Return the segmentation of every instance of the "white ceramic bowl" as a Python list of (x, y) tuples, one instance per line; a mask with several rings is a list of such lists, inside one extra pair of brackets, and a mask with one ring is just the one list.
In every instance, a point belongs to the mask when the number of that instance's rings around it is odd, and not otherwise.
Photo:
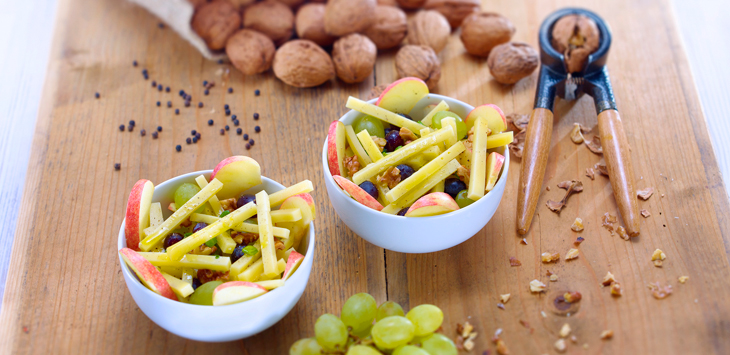
[[(361, 237), (373, 244), (389, 250), (406, 253), (424, 253), (440, 251), (457, 245), (469, 239), (484, 227), (493, 216), (501, 200), (505, 187), (509, 169), (510, 159), (505, 147), (500, 148), (501, 154), (505, 155), (504, 166), (500, 177), (493, 190), (471, 205), (457, 211), (433, 217), (405, 217), (383, 213), (364, 206), (350, 197), (337, 185), (329, 171), (327, 160), (327, 140), (325, 139), (322, 156), (325, 185), (331, 202), (337, 214), (348, 227)], [(420, 114), (413, 116), (420, 117), (426, 105), (437, 104), (442, 100), (447, 102), (451, 110), (463, 118), (472, 110), (472, 106), (455, 99), (430, 93), (416, 105), (412, 111)], [(346, 125), (352, 124), (354, 120), (364, 115), (356, 111), (352, 110), (339, 119)], [(369, 102), (375, 103), (375, 98)]]
[[(229, 341), (248, 337), (256, 334), (268, 328), (283, 318), (297, 303), (304, 291), (308, 282), (314, 258), (315, 244), (314, 222), (312, 222), (308, 233), (302, 240), (302, 252), (305, 256), (299, 268), (286, 282), (284, 286), (270, 291), (262, 296), (245, 302), (224, 306), (205, 306), (190, 304), (169, 300), (153, 292), (142, 285), (134, 272), (129, 269), (120, 256), (119, 260), (127, 287), (138, 307), (154, 322), (166, 330), (179, 336), (197, 341), (216, 342)], [(155, 187), (153, 202), (161, 202), (164, 207), (174, 200), (172, 198), (175, 188), (185, 182), (195, 183), (194, 178), (202, 174), (209, 178), (213, 170), (207, 170), (182, 175), (166, 181)], [(285, 187), (263, 176), (263, 184), (248, 190), (249, 194), (265, 190), (270, 193), (281, 190)], [(124, 222), (119, 231), (118, 250), (127, 246), (124, 234)], [(163, 208), (167, 218), (170, 212)]]

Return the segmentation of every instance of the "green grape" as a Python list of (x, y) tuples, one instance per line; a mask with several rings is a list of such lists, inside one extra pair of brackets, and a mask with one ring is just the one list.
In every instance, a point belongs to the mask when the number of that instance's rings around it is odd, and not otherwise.
[(385, 138), (384, 127), (382, 121), (374, 117), (370, 116), (364, 116), (355, 120), (352, 125), (353, 129), (356, 134), (364, 130), (368, 131), (369, 135), (374, 136), (381, 138)]
[(406, 316), (415, 326), (415, 336), (422, 336), (433, 332), (439, 328), (443, 321), (443, 312), (436, 306), (428, 304), (422, 304), (410, 310)]
[(447, 117), (451, 117), (455, 118), (457, 129), (457, 138), (460, 140), (466, 136), (468, 132), (466, 124), (463, 121), (461, 117), (454, 113), (449, 111), (440, 111), (433, 116), (432, 119), (431, 127), (435, 129), (442, 129), (441, 120)]
[(377, 311), (377, 304), (374, 298), (370, 295), (366, 293), (359, 293), (350, 297), (343, 306), (341, 316), (342, 320), (346, 326), (351, 327), (354, 332), (359, 332), (369, 327), (372, 323)]
[(224, 282), (218, 281), (210, 281), (198, 287), (193, 293), (190, 297), (190, 303), (200, 305), (213, 305), (212, 299), (215, 288)]
[(460, 191), (457, 195), (455, 200), (459, 207), (463, 208), (472, 204), (475, 202), (467, 197), (468, 193), (467, 189)]
[(422, 349), (416, 346), (410, 345), (406, 345), (398, 348), (391, 354), (394, 355), (429, 355), (429, 353)]
[(385, 349), (393, 349), (399, 346), (404, 345), (413, 339), (415, 330), (415, 327), (410, 320), (401, 316), (390, 316), (378, 321), (373, 327), (371, 333), (374, 341), (376, 345)]
[[(182, 206), (196, 194), (201, 190), (196, 184), (190, 183), (183, 183), (175, 190), (174, 197), (175, 205), (178, 209)], [(196, 212), (201, 214), (204, 210), (204, 206), (201, 206)]]
[(381, 355), (381, 353), (377, 350), (371, 347), (362, 345), (354, 345), (349, 348), (346, 354), (347, 355)]
[(371, 324), (365, 328), (361, 330), (357, 331), (353, 331), (349, 334), (351, 334), (361, 339), (363, 339), (369, 337), (373, 325)]
[(458, 351), (452, 340), (447, 337), (443, 335), (438, 333), (434, 333), (423, 340), (422, 345), (423, 350), (427, 351), (431, 355), (457, 355)]
[(292, 345), (289, 351), (289, 355), (320, 355), (323, 351), (322, 347), (318, 344), (315, 338), (306, 338), (299, 340)]
[(315, 334), (317, 342), (326, 350), (332, 351), (337, 350), (344, 349), (348, 339), (348, 332), (346, 327), (342, 321), (337, 317), (331, 314), (324, 314), (318, 318), (315, 324)]
[(406, 316), (402, 308), (398, 303), (391, 301), (386, 301), (378, 307), (376, 315), (376, 321), (379, 321), (384, 318), (391, 316)]

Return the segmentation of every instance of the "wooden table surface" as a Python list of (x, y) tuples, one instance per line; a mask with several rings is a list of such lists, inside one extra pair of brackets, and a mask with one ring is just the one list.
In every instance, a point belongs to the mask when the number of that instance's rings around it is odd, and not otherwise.
[[(253, 354), (282, 354), (298, 338), (312, 336), (315, 317), (326, 312), (338, 313), (343, 302), (354, 292), (370, 292), (380, 303), (388, 299), (409, 306), (432, 302), (445, 311), (444, 333), (453, 337), (455, 325), (469, 319), (479, 333), (475, 354), (494, 347), (490, 339), (497, 328), (513, 354), (552, 353), (560, 326), (569, 322), (578, 343), (568, 342), (568, 353), (711, 353), (730, 353), (730, 269), (727, 256), (730, 249), (730, 209), (704, 118), (669, 4), (665, 1), (595, 1), (581, 5), (598, 12), (613, 26), (614, 42), (608, 64), (634, 158), (638, 188), (656, 187), (656, 194), (639, 205), (653, 214), (642, 222), (642, 236), (627, 243), (600, 227), (603, 213), (617, 214), (609, 181), (601, 175), (591, 182), (582, 172), (601, 158), (570, 141), (568, 134), (574, 121), (595, 128), (595, 112), (590, 98), (556, 103), (556, 124), (545, 183), (552, 191), (544, 192), (525, 246), (515, 232), (515, 200), (520, 160), (514, 159), (502, 204), (491, 222), (468, 242), (442, 252), (412, 256), (383, 250), (356, 237), (337, 217), (328, 202), (322, 179), (320, 154), (328, 123), (344, 114), (347, 95), (366, 96), (372, 85), (395, 80), (391, 52), (380, 56), (374, 76), (359, 86), (333, 82), (317, 89), (300, 90), (287, 87), (270, 75), (244, 77), (233, 69), (226, 86), (216, 72), (229, 66), (208, 62), (168, 29), (158, 30), (156, 18), (122, 1), (61, 0), (42, 103), (40, 108), (0, 318), (0, 353), (183, 353), (235, 351)], [(247, 154), (260, 161), (265, 175), (286, 184), (309, 178), (316, 186), (318, 253), (308, 287), (302, 299), (287, 317), (265, 332), (244, 341), (216, 344), (187, 341), (163, 331), (140, 312), (126, 290), (116, 256), (116, 239), (129, 189), (139, 177), (158, 183), (185, 172), (209, 168), (231, 154)], [(531, 109), (536, 75), (511, 87), (494, 83), (483, 61), (466, 55), (455, 37), (441, 55), (444, 70), (437, 92), (474, 104), (496, 103), (507, 112), (527, 113)], [(566, 1), (485, 1), (485, 8), (509, 16), (518, 29), (515, 39), (535, 45), (539, 23), (551, 10), (568, 5)], [(255, 147), (247, 152), (239, 135), (217, 135), (226, 120), (221, 107), (227, 102), (241, 119), (243, 129), (256, 139)], [(586, 189), (573, 197), (559, 216), (544, 208), (545, 200), (561, 197), (558, 181), (582, 179)], [(538, 262), (542, 251), (566, 253), (577, 236), (585, 237), (578, 260), (548, 265)], [(579, 309), (568, 318), (553, 307), (554, 297), (568, 290), (584, 294)], [(621, 283), (625, 296), (614, 299), (599, 281), (610, 270)], [(675, 293), (663, 300), (654, 299), (645, 285), (656, 281), (673, 286)], [(203, 109), (183, 108), (176, 92), (182, 88), (207, 105)], [(159, 93), (139, 74), (142, 67), (149, 69), (151, 79), (172, 87), (172, 93)], [(535, 278), (550, 284), (547, 294), (530, 294), (527, 284)], [(655, 268), (649, 258), (657, 247), (669, 256), (662, 268)], [(116, 126), (133, 118), (138, 124), (134, 133), (120, 133)], [(191, 129), (202, 131), (203, 139), (195, 145), (183, 144)], [(205, 98), (202, 93), (202, 80), (215, 80), (219, 85)], [(582, 234), (568, 229), (575, 216), (587, 223)], [(501, 293), (513, 294), (504, 311), (496, 307)], [(172, 100), (181, 115), (153, 103)], [(607, 328), (615, 332), (613, 340), (601, 341), (598, 335)], [(156, 141), (148, 134), (159, 124), (165, 128)], [(547, 269), (559, 275), (559, 282), (548, 283)], [(510, 268), (508, 257), (517, 257), (523, 266)], [(687, 284), (678, 284), (678, 276), (690, 276)], [(259, 122), (252, 121), (253, 111), (262, 115)], [(234, 94), (223, 93), (228, 85), (234, 88)], [(176, 144), (184, 145), (181, 153), (173, 151)], [(130, 66), (133, 59), (140, 61), (140, 68)], [(263, 131), (253, 135), (256, 123)], [(122, 171), (111, 168), (118, 161)], [(205, 123), (214, 118), (214, 128)]]

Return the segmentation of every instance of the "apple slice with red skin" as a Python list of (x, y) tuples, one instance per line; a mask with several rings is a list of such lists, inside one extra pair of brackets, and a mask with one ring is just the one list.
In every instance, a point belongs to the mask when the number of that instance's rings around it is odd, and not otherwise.
[(290, 229), (291, 246), (298, 246), (299, 242), (307, 231), (310, 223), (313, 221), (316, 215), (316, 209), (313, 198), (309, 193), (303, 193), (286, 198), (279, 209), (288, 209), (297, 208), (301, 211), (302, 217), (300, 220), (293, 222), (283, 222), (277, 223), (277, 226)]
[(455, 200), (448, 194), (441, 192), (434, 192), (423, 196), (414, 203), (408, 210), (405, 215), (407, 217), (422, 217), (433, 216), (451, 212), (458, 210), (459, 207)]
[(177, 301), (178, 299), (174, 292), (167, 281), (157, 268), (154, 266), (146, 259), (135, 251), (129, 248), (121, 248), (119, 253), (125, 262), (135, 273), (143, 284), (152, 291), (166, 298)]
[(261, 170), (259, 164), (252, 158), (245, 156), (231, 156), (220, 162), (213, 170), (210, 180), (217, 179), (223, 184), (223, 188), (216, 194), (221, 199), (225, 199), (235, 197), (247, 190), (262, 183), (261, 176)]
[(144, 231), (149, 225), (149, 213), (154, 191), (154, 185), (150, 180), (142, 179), (135, 183), (130, 193), (127, 203), (125, 215), (125, 235), (127, 247), (135, 251), (139, 251), (139, 243), (145, 236)]
[(304, 257), (303, 255), (294, 250), (290, 254), (288, 258), (284, 273), (283, 272), (282, 280), (287, 280), (299, 266), (302, 262)]
[(500, 172), (505, 160), (504, 156), (496, 152), (491, 152), (488, 157), (486, 164), (487, 179), (486, 184), (486, 190), (487, 192), (491, 191), (494, 187), (498, 179)]
[(405, 77), (390, 84), (380, 95), (375, 105), (395, 113), (408, 114), (420, 100), (429, 94), (429, 90), (427, 84), (421, 79), (413, 77)]
[(344, 164), (346, 145), (346, 138), (345, 127), (343, 123), (339, 121), (335, 121), (330, 124), (328, 135), (328, 143), (327, 155), (329, 170), (332, 175), (346, 175)]
[(239, 281), (233, 281), (231, 282), (226, 282), (216, 287), (213, 292), (212, 301), (214, 306), (228, 305), (243, 302), (260, 296), (268, 292), (264, 287), (251, 282)]
[(490, 135), (501, 133), (507, 129), (507, 122), (504, 113), (497, 105), (491, 104), (485, 104), (487, 105), (482, 105), (475, 108), (467, 115), (465, 122), (467, 129), (471, 129), (479, 116), (484, 117), (487, 121), (488, 127), (491, 131)]
[(357, 185), (351, 181), (341, 176), (335, 175), (333, 177), (339, 186), (353, 198), (357, 201), (366, 206), (379, 211), (385, 208), (379, 202), (368, 193)]

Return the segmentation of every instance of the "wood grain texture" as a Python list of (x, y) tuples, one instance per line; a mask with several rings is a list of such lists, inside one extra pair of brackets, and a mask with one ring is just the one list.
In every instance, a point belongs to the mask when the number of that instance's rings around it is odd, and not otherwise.
[(519, 234), (526, 234), (529, 230), (542, 190), (546, 167), (550, 153), (550, 146), (554, 120), (553, 112), (544, 108), (535, 108), (530, 117), (530, 122), (526, 130), (522, 162), (520, 169), (520, 180), (517, 198), (516, 227)]
[[(233, 69), (227, 86), (215, 72), (228, 66), (208, 62), (170, 31), (157, 29), (157, 19), (124, 2), (61, 0), (49, 73), (37, 125), (0, 321), (0, 353), (211, 353), (234, 351), (251, 354), (282, 354), (296, 338), (311, 336), (317, 315), (327, 312), (336, 313), (349, 295), (367, 290), (380, 302), (391, 298), (407, 308), (422, 303), (436, 304), (445, 311), (444, 333), (452, 337), (456, 323), (469, 320), (478, 330), (477, 353), (493, 347), (489, 337), (498, 327), (513, 353), (550, 353), (562, 323), (570, 322), (579, 344), (568, 343), (570, 353), (729, 353), (730, 269), (727, 256), (730, 234), (730, 208), (684, 53), (667, 1), (626, 1), (580, 4), (602, 14), (614, 29), (614, 43), (608, 63), (636, 170), (637, 188), (655, 186), (657, 194), (639, 204), (654, 215), (642, 221), (642, 235), (628, 243), (600, 228), (600, 215), (617, 212), (609, 180), (599, 175), (591, 182), (582, 173), (601, 158), (568, 138), (574, 121), (597, 131), (593, 102), (586, 96), (575, 102), (558, 101), (544, 185), (552, 188), (542, 196), (525, 246), (514, 229), (518, 174), (510, 175), (501, 207), (488, 225), (469, 241), (445, 251), (418, 256), (383, 251), (356, 237), (335, 215), (322, 187), (320, 152), (329, 122), (343, 115), (347, 95), (366, 97), (372, 84), (394, 81), (393, 51), (380, 56), (373, 79), (356, 87), (334, 83), (306, 91), (287, 87), (269, 75), (243, 77)], [(287, 185), (309, 177), (315, 184), (318, 215), (316, 226), (319, 251), (307, 291), (293, 311), (274, 327), (250, 339), (216, 345), (182, 340), (151, 323), (135, 306), (119, 272), (115, 243), (127, 195), (133, 183), (142, 176), (158, 183), (184, 172), (210, 167), (230, 154), (249, 154), (261, 163), (263, 174)], [(484, 60), (467, 56), (455, 35), (440, 55), (444, 71), (436, 92), (474, 104), (497, 103), (506, 113), (531, 111), (536, 75), (508, 87), (492, 81)], [(514, 39), (536, 45), (536, 31), (545, 15), (568, 2), (506, 1), (485, 2), (485, 9), (509, 16), (518, 29)], [(219, 136), (225, 102), (241, 118), (242, 128), (257, 140), (254, 149), (246, 151), (240, 135)], [(544, 201), (561, 197), (557, 182), (578, 178), (584, 182), (584, 192), (574, 195), (559, 216), (546, 209)], [(567, 252), (578, 235), (585, 237), (578, 260), (548, 265), (539, 263), (540, 252)], [(583, 293), (580, 309), (569, 317), (553, 310), (552, 299), (568, 289)], [(616, 299), (598, 285), (606, 271), (613, 272), (624, 288), (624, 297)], [(544, 295), (530, 294), (527, 285), (533, 278), (547, 282), (546, 269), (560, 276)], [(656, 281), (674, 286), (674, 294), (664, 300), (654, 300), (645, 284)], [(138, 71), (148, 67), (152, 79), (172, 87), (173, 94), (154, 92)], [(180, 108), (179, 88), (192, 94), (194, 103), (205, 101), (205, 109)], [(653, 267), (649, 256), (658, 247), (669, 256), (662, 268)], [(201, 131), (204, 138), (195, 146), (182, 143), (192, 128)], [(116, 126), (133, 118), (138, 122), (134, 133), (119, 133)], [(576, 234), (568, 228), (575, 217), (583, 218), (587, 230)], [(215, 80), (218, 86), (206, 98), (202, 93), (202, 80)], [(153, 105), (158, 100), (172, 100), (182, 114)], [(503, 311), (496, 307), (500, 292), (514, 295)], [(615, 339), (603, 342), (597, 338), (603, 329), (614, 329)], [(157, 141), (149, 133), (159, 124), (165, 128)], [(522, 260), (522, 267), (509, 267), (510, 255)], [(676, 281), (681, 274), (692, 277), (685, 285)], [(250, 119), (253, 111), (262, 115), (258, 123)], [(174, 153), (174, 144), (184, 144), (182, 153)], [(534, 333), (519, 324), (519, 320), (528, 321)], [(140, 60), (141, 68), (131, 68), (132, 59)], [(255, 124), (261, 125), (262, 134), (252, 134)], [(123, 169), (116, 173), (111, 166), (118, 161)], [(222, 92), (229, 85), (235, 89), (233, 95)], [(149, 132), (145, 138), (138, 135), (143, 127)], [(206, 125), (209, 118), (215, 119), (214, 128)], [(97, 90), (103, 97), (92, 99)]]

